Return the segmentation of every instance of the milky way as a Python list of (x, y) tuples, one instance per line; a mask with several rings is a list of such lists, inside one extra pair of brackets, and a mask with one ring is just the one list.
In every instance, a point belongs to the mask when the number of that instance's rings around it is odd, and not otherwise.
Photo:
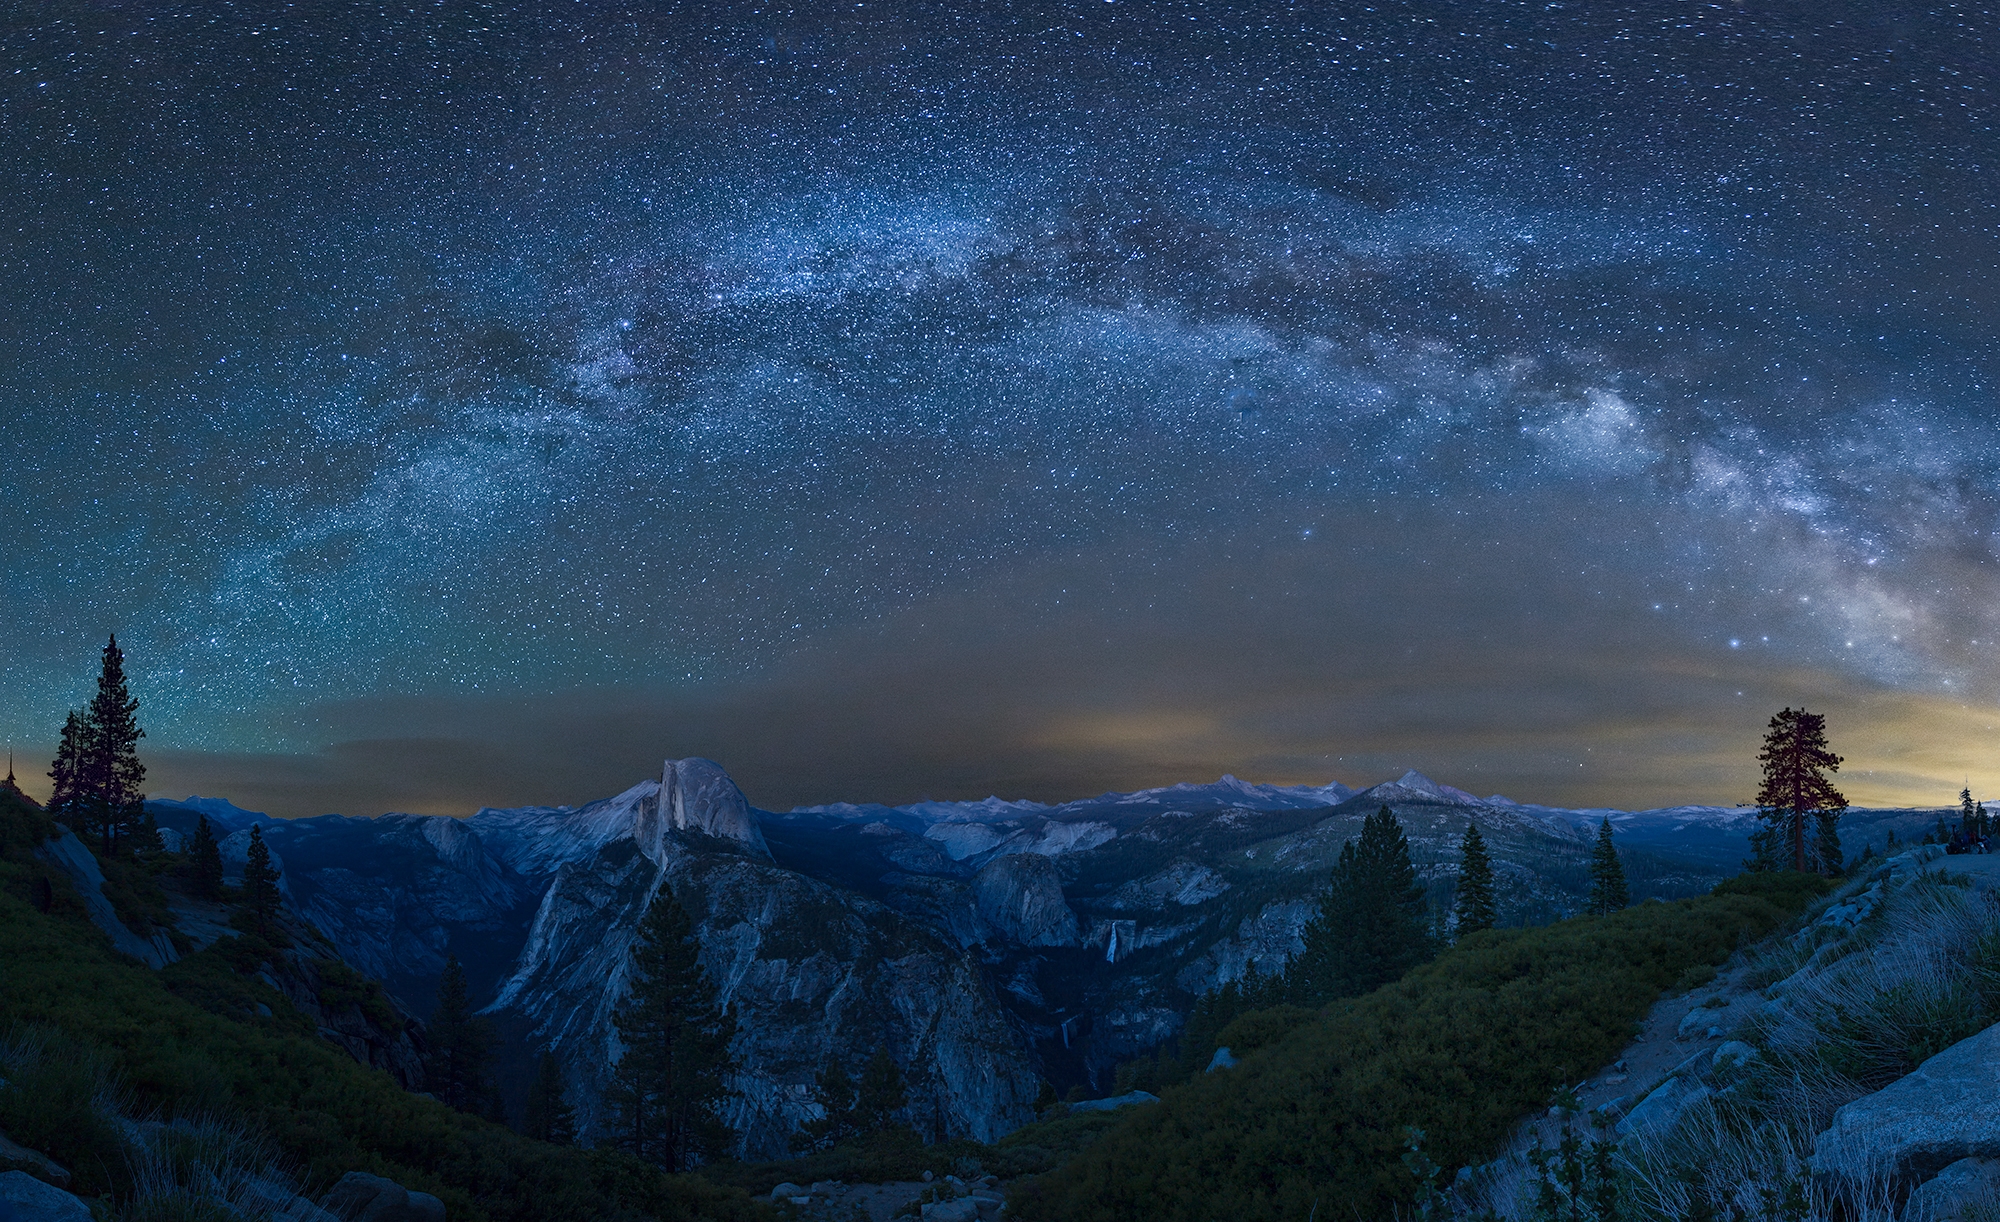
[(1, 64), (4, 465), (0, 733), (42, 751), (114, 629), (128, 649), (160, 784), (239, 790), (282, 812), (591, 797), (661, 754), (715, 754), (763, 801), (1028, 794), (1242, 771), (1267, 779), (1366, 779), (1403, 763), (1542, 800), (1736, 799), (1758, 728), (1779, 702), (1812, 698), (1883, 795), (1989, 774), (1996, 681), (1996, 191), (1992, 11), (1972, 5), (1888, 14), (1866, 5), (1130, 5), (1065, 7), (613, 8), (230, 6), (40, 5), (9, 18)]

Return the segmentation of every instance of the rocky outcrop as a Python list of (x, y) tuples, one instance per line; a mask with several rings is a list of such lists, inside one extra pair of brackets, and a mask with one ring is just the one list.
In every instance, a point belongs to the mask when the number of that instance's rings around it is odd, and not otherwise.
[(664, 762), (658, 800), (671, 830), (696, 832), (741, 845), (755, 855), (769, 861), (771, 854), (745, 796), (719, 764), (704, 758), (677, 759)]
[(361, 1172), (349, 1172), (321, 1199), (320, 1208), (344, 1222), (446, 1222), (446, 1211), (441, 1201), (433, 1195), (407, 1190), (392, 1180)]
[(973, 878), (973, 892), (981, 917), (991, 926), (1022, 946), (1068, 947), (1080, 944), (1077, 918), (1064, 898), (1061, 881), (1053, 860), (1038, 854), (1012, 854), (989, 861)]
[(1914, 1071), (1877, 1092), (1848, 1104), (1837, 1111), (1830, 1127), (1816, 1139), (1810, 1165), (1816, 1175), (1855, 1184), (1873, 1180), (1921, 1180), (1964, 1158), (2000, 1159), (2000, 1023), (1927, 1059)]
[(1949, 1164), (1934, 1177), (1916, 1188), (1906, 1202), (1901, 1216), (1904, 1222), (1971, 1222), (1974, 1218), (1992, 1218), (1995, 1204), (2000, 1204), (2000, 1159), (1967, 1158)]
[(81, 1199), (63, 1190), (43, 1182), (21, 1171), (0, 1172), (0, 1217), (15, 1222), (92, 1222), (92, 1211)]
[(102, 890), (105, 879), (98, 862), (89, 849), (72, 832), (65, 830), (59, 838), (43, 842), (34, 849), (37, 856), (66, 874), (86, 906), (92, 922), (109, 937), (114, 947), (156, 969), (178, 960), (181, 956), (164, 930), (153, 930), (143, 937), (128, 928), (118, 917), (114, 907)]

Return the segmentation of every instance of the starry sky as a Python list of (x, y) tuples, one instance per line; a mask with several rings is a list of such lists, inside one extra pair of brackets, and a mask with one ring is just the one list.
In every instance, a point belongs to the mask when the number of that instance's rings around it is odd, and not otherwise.
[(63, 712), (85, 701), (106, 632), (125, 644), (156, 795), (202, 792), (287, 816), (582, 801), (621, 789), (673, 754), (721, 760), (758, 804), (985, 796), (1054, 798), (1233, 773), (1258, 780), (1369, 783), (1413, 766), (1466, 789), (1576, 805), (1749, 800), (1763, 723), (1786, 703), (1824, 712), (1856, 801), (1940, 803), (2000, 781), (2000, 414), (1995, 408), (2000, 202), (1992, 7), (1843, 2), (902, 5), (101, 3), (17, 4), (0, 21), (0, 576), (0, 730), (38, 782)]

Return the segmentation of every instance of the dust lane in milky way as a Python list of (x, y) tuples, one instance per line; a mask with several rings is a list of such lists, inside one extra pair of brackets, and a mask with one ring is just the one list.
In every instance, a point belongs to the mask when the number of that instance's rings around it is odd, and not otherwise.
[(5, 321), (0, 734), (43, 751), (112, 629), (126, 646), (159, 792), (220, 792), (286, 814), (585, 799), (645, 774), (661, 754), (715, 756), (762, 802), (1075, 793), (1214, 776), (1365, 781), (1413, 765), (1467, 788), (1553, 802), (1743, 801), (1762, 720), (1787, 701), (1824, 709), (1860, 800), (1939, 801), (1995, 769), (1995, 206), (1989, 11), (1885, 15), (1864, 7), (1408, 5), (1319, 10), (1098, 4), (959, 12), (590, 7), (558, 20), (528, 9), (134, 11), (51, 4), (11, 18), (0, 43)]

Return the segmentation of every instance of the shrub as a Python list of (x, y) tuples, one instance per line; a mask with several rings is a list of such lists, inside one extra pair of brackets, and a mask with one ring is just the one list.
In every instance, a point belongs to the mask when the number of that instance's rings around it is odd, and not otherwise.
[(1489, 1156), (1522, 1115), (1541, 1105), (1559, 1084), (1581, 1077), (1613, 1058), (1653, 1000), (1695, 963), (1719, 964), (1745, 940), (1770, 933), (1827, 883), (1767, 875), (1731, 881), (1709, 897), (1653, 904), (1542, 928), (1487, 931), (1467, 937), (1437, 960), (1364, 997), (1336, 1003), (1292, 1026), (1295, 1017), (1238, 1017), (1246, 1033), (1264, 1022), (1284, 1031), (1229, 1071), (1202, 1075), (1167, 1091), (1161, 1105), (1137, 1110), (1061, 1169), (1016, 1192), (1015, 1210), (1030, 1219), (1269, 1219), (1306, 1217), (1316, 1208), (1374, 1218), (1409, 1209), (1418, 1185), (1401, 1159), (1411, 1127), (1429, 1133), (1426, 1152), (1449, 1172)]

